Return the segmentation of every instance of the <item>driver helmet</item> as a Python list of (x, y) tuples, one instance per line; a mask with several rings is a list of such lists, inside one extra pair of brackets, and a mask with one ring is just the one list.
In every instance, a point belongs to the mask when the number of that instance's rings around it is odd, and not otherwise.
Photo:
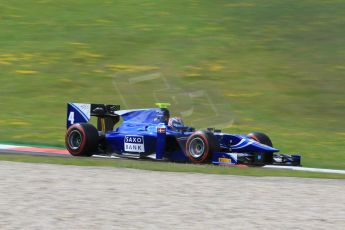
[(168, 127), (169, 127), (173, 130), (177, 131), (184, 127), (184, 124), (181, 118), (179, 117), (173, 117), (169, 119), (168, 123)]

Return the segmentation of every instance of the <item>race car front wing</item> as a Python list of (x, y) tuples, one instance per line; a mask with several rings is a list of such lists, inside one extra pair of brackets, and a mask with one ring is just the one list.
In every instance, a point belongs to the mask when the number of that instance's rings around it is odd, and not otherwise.
[(221, 152), (217, 152), (213, 154), (212, 163), (216, 165), (237, 165), (241, 164), (246, 165), (254, 165), (258, 166), (269, 165), (274, 165), (297, 166), (301, 166), (301, 156), (296, 154), (284, 154), (262, 153), (231, 153)]

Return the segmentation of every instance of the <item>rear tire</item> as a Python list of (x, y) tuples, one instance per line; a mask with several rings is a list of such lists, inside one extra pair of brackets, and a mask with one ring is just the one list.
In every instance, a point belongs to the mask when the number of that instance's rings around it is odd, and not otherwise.
[(270, 139), (266, 134), (259, 132), (254, 132), (250, 133), (246, 136), (260, 143), (268, 146), (273, 147), (272, 141)]
[(65, 144), (67, 149), (70, 153), (71, 155), (76, 156), (84, 156), (89, 157), (93, 155), (96, 151), (98, 147), (98, 143), (99, 135), (97, 130), (93, 125), (86, 123), (80, 123), (72, 125), (68, 130), (67, 130), (65, 138)]
[(218, 150), (219, 146), (219, 144), (216, 138), (213, 134), (213, 133), (206, 131), (197, 131), (191, 135), (187, 140), (186, 147), (186, 154), (189, 159), (192, 163), (198, 163), (196, 164), (204, 163), (209, 161), (211, 157), (213, 152)]

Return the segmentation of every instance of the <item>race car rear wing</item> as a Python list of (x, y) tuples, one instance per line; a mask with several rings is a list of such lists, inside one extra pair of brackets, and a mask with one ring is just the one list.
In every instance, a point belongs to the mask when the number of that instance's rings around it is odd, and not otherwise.
[(120, 105), (93, 104), (75, 103), (67, 103), (67, 129), (72, 125), (78, 123), (85, 123), (89, 122), (92, 116), (97, 117), (97, 129), (104, 132), (108, 131), (113, 130), (114, 126), (120, 119), (119, 115), (115, 114), (115, 110), (116, 111), (120, 110)]

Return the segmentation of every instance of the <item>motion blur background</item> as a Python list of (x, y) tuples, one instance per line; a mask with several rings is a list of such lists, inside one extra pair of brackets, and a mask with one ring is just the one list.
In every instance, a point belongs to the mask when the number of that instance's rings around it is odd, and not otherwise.
[(275, 146), (286, 152), (297, 152), (302, 154), (304, 166), (345, 168), (345, 77), (345, 2), (341, 0), (292, 0), (288, 1), (260, 0), (235, 1), (231, 0), (193, 0), (189, 1), (175, 0), (128, 0), (124, 1), (106, 0), (0, 0), (0, 142), (11, 143), (42, 144), (64, 146), (66, 103), (70, 101), (76, 102), (121, 104), (124, 109), (130, 108), (153, 107), (156, 101), (172, 102), (171, 115), (184, 117), (185, 123), (200, 127), (217, 127), (226, 132), (245, 134), (252, 131), (262, 131), (269, 134)]

